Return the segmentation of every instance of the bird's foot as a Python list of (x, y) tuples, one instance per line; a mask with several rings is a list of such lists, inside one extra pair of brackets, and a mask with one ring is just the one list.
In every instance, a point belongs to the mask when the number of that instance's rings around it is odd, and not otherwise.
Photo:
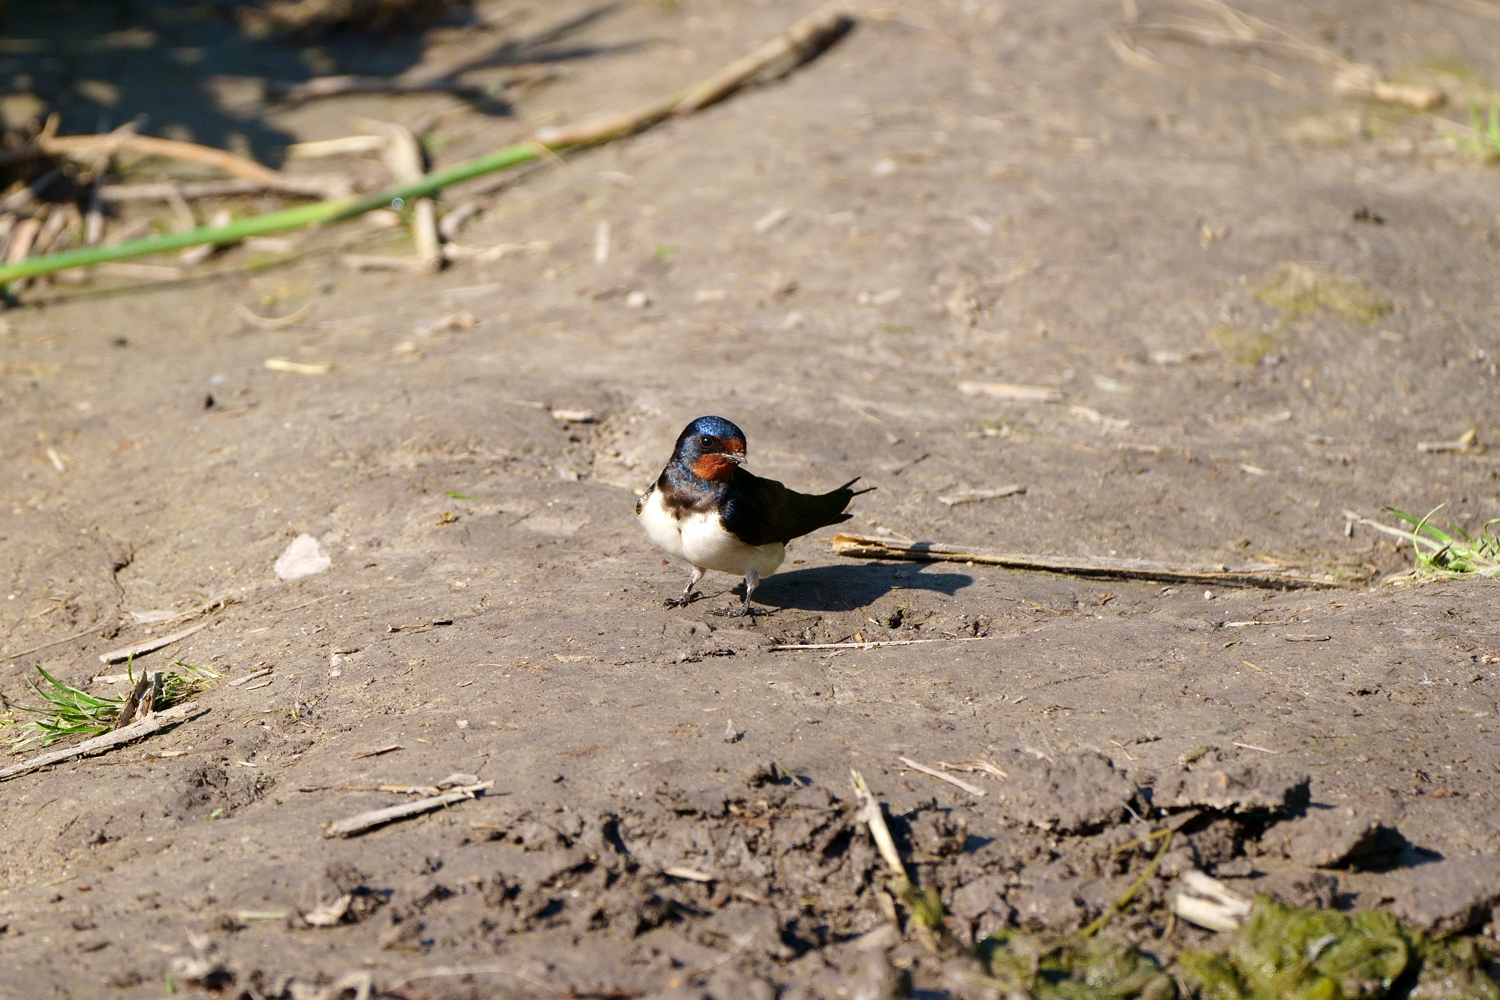
[(668, 599), (663, 602), (664, 608), (680, 608), (685, 607), (701, 598), (702, 594), (696, 591), (692, 591), (678, 598)]

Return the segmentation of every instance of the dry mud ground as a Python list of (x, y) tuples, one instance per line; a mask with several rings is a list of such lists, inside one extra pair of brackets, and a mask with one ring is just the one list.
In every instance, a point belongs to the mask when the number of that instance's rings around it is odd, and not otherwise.
[[(1436, 141), (1427, 119), (1329, 96), (1311, 70), (1277, 63), (1279, 90), (1238, 57), (1152, 43), (1173, 72), (1160, 78), (1121, 63), (1107, 43), (1116, 7), (1073, 0), (1044, 4), (935, 2), (868, 18), (814, 65), (695, 117), (530, 174), (463, 234), (471, 245), (548, 241), (550, 249), (422, 277), (351, 274), (326, 255), (270, 272), (123, 295), (66, 299), (61, 285), (7, 315), (0, 393), (5, 467), (3, 651), (0, 686), (15, 705), (35, 663), (80, 686), (101, 671), (96, 654), (154, 634), (129, 613), (233, 598), (206, 629), (141, 664), (205, 663), (223, 674), (193, 720), (137, 746), (0, 784), (0, 996), (148, 996), (212, 989), (231, 996), (347, 996), (364, 975), (389, 996), (864, 997), (974, 995), (918, 943), (882, 936), (881, 866), (853, 815), (850, 767), (868, 777), (920, 882), (941, 890), (960, 940), (1002, 925), (1078, 927), (1123, 891), (1147, 859), (1106, 848), (1199, 807), (1139, 907), (1114, 927), (1163, 959), (1207, 936), (1163, 918), (1169, 875), (1193, 865), (1294, 902), (1421, 909), (1420, 887), (1458, 879), (1473, 899), (1427, 901), (1476, 933), (1489, 923), (1500, 843), (1497, 584), (1471, 581), (1281, 593), (1094, 582), (968, 566), (842, 561), (819, 535), (797, 543), (753, 622), (715, 616), (738, 600), (720, 575), (686, 611), (661, 606), (683, 583), (633, 524), (632, 505), (687, 419), (718, 412), (747, 430), (753, 470), (808, 490), (866, 477), (851, 529), (1002, 550), (1231, 563), (1259, 555), (1353, 575), (1405, 569), (1410, 554), (1342, 515), (1394, 505), (1475, 528), (1500, 512), (1494, 455), (1417, 451), (1477, 427), (1479, 445), (1497, 446), (1495, 280), (1500, 231), (1498, 175)], [(628, 4), (567, 36), (602, 52), (498, 118), (460, 110), (438, 126), (440, 164), (696, 78), (811, 9), (801, 2)], [(1255, 11), (1394, 75), (1500, 80), (1500, 24), (1433, 3), (1256, 4)], [(327, 823), (402, 797), (341, 786), (431, 783), (454, 771), (495, 782), (483, 798), (349, 840), (324, 838)], [(1313, 261), (1391, 300), (1370, 325), (1327, 309), (1287, 315), (1255, 295), (1285, 261)], [(356, 114), (408, 120), (445, 99), (363, 97), (298, 109), (247, 111), (289, 137), (343, 135)], [(902, 768), (901, 756), (928, 763), (990, 757), (1011, 779), (972, 774), (983, 799)], [(298, 533), (317, 536), (333, 558), (327, 573), (278, 584), (270, 564)], [(957, 391), (969, 380), (1054, 386), (1062, 402), (1017, 404)], [(1350, 868), (1310, 869), (1323, 846), (1400, 846), (1410, 847)], [(873, 649), (773, 652), (773, 644), (916, 638), (950, 640)], [(244, 325), (235, 304), (278, 315), (312, 304), (301, 324), (274, 331)], [(937, 496), (1016, 483), (1025, 494), (949, 508)], [(316, 377), (265, 370), (270, 356), (335, 365)], [(311, 929), (301, 917), (348, 894), (342, 923)], [(554, 421), (548, 408), (593, 410), (594, 424)], [(608, 262), (593, 259), (598, 222), (612, 225)], [(458, 311), (479, 321), (471, 329), (426, 329)], [(584, 9), (543, 4), (531, 26)], [(226, 683), (269, 666), (269, 684)]]

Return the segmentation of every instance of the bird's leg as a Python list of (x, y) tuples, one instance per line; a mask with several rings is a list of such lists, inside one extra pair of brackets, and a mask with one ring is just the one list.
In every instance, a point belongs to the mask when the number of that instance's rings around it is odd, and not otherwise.
[(664, 606), (670, 608), (685, 607), (700, 596), (693, 589), (702, 578), (705, 570), (693, 565), (690, 579), (680, 598), (665, 600)]
[(759, 583), (759, 576), (753, 569), (745, 574), (745, 594), (742, 605), (738, 610), (724, 612), (726, 617), (739, 617), (748, 616), (753, 619), (754, 609), (751, 602), (753, 593)]

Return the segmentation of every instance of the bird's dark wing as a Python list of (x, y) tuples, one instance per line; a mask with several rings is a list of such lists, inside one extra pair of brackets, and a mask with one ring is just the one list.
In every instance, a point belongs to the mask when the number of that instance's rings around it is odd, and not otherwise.
[(758, 477), (741, 468), (736, 468), (726, 488), (720, 504), (720, 519), (724, 528), (746, 543), (754, 545), (788, 541), (826, 526), (849, 520), (852, 516), (844, 510), (857, 492), (849, 488), (856, 480), (822, 495), (802, 494), (789, 489), (779, 482)]

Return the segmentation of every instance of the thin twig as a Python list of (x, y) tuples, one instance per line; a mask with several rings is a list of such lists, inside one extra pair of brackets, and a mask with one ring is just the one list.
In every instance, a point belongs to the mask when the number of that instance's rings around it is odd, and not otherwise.
[(310, 302), (289, 314), (279, 317), (264, 317), (255, 313), (240, 303), (234, 303), (234, 309), (238, 317), (251, 326), (264, 330), (279, 330), (296, 324), (307, 317), (314, 308), (315, 304)]
[(71, 635), (44, 643), (16, 653), (0, 656), (0, 663), (26, 656), (36, 652), (80, 638), (101, 627), (97, 624)]
[(178, 632), (104, 653), (99, 656), (101, 662), (107, 664), (122, 662), (157, 650), (186, 638), (215, 623), (211, 621), (201, 623)]
[(101, 185), (97, 191), (100, 202), (113, 203), (147, 200), (167, 200), (174, 189), (188, 200), (218, 197), (230, 197), (272, 191), (277, 193), (310, 197), (346, 197), (352, 193), (353, 185), (349, 178), (337, 175), (317, 175), (309, 178), (297, 177), (299, 190), (287, 190), (283, 187), (269, 186), (261, 181), (241, 178), (171, 184), (162, 182), (150, 183)]
[(1020, 484), (1013, 484), (997, 488), (987, 489), (966, 489), (950, 495), (944, 495), (937, 497), (940, 502), (949, 507), (1007, 497), (1027, 493), (1027, 486)]
[(879, 802), (874, 796), (859, 771), (851, 769), (851, 779), (859, 808), (855, 821), (867, 824), (881, 856), (893, 874), (902, 879), (907, 879), (907, 874), (888, 827), (885, 822)]
[(365, 812), (331, 824), (325, 832), (325, 837), (347, 837), (359, 834), (394, 821), (427, 813), (466, 800), (475, 798), (476, 794), (493, 786), (493, 780), (457, 788), (444, 794), (382, 809)]
[(185, 719), (198, 708), (196, 701), (175, 706), (150, 715), (121, 729), (96, 737), (71, 747), (40, 754), (25, 761), (0, 770), (0, 782), (55, 764), (81, 757), (93, 756), (142, 739)]
[(683, 866), (672, 866), (662, 869), (663, 874), (674, 878), (702, 883), (710, 883), (716, 880), (714, 876), (698, 870)]
[(377, 792), (391, 794), (419, 794), (429, 796), (439, 795), (443, 790), (435, 786), (381, 785), (316, 785), (316, 786), (299, 786), (298, 791), (305, 793), (324, 791), (363, 792)]
[(381, 747), (356, 753), (348, 759), (352, 761), (386, 754), (404, 749), (403, 745), (397, 744), (392, 744)]
[(267, 667), (228, 682), (228, 687), (240, 687), (252, 681), (269, 675), (273, 673), (273, 669)]
[(986, 795), (986, 791), (955, 777), (921, 764), (903, 756), (898, 758), (904, 765), (925, 774), (951, 784), (977, 797), (982, 797)]
[(1438, 88), (1394, 83), (1385, 80), (1374, 67), (1353, 62), (1333, 50), (1308, 43), (1286, 29), (1246, 14), (1219, 0), (1190, 0), (1194, 5), (1207, 8), (1217, 14), (1224, 27), (1222, 31), (1209, 30), (1193, 25), (1166, 23), (1147, 24), (1134, 22), (1116, 25), (1110, 41), (1115, 52), (1127, 63), (1154, 73), (1165, 74), (1167, 67), (1134, 45), (1135, 36), (1146, 34), (1200, 45), (1213, 49), (1268, 52), (1312, 61), (1330, 72), (1330, 89), (1342, 95), (1397, 103), (1424, 110), (1440, 105), (1445, 97)]
[(518, 970), (512, 967), (513, 963), (496, 962), (434, 967), (416, 972), (395, 984), (390, 988), (401, 989), (410, 984), (425, 979), (463, 977), (481, 975), (506, 975), (523, 981), (537, 987), (542, 987), (541, 983), (535, 979), (526, 975), (525, 970), (530, 966), (529, 961)]
[(296, 143), (286, 147), (285, 154), (287, 159), (315, 158), (373, 153), (380, 153), (388, 147), (389, 141), (384, 135), (355, 134), (336, 138)]
[(126, 151), (212, 166), (232, 175), (256, 182), (271, 190), (330, 196), (324, 179), (294, 177), (280, 173), (254, 161), (223, 150), (184, 141), (159, 138), (129, 133), (112, 132), (107, 134), (58, 137), (37, 140), (38, 148), (51, 155), (114, 154)]
[(1008, 780), (1010, 776), (992, 760), (982, 759), (952, 763), (939, 761), (939, 767), (948, 770), (961, 770), (970, 772), (981, 771)]
[(980, 641), (986, 637), (961, 637), (955, 638), (880, 641), (801, 644), (778, 644), (770, 647), (770, 651), (789, 651), (827, 649), (871, 649), (892, 646), (902, 646), (927, 643)]
[(447, 211), (439, 223), (439, 234), (450, 243), (455, 240), (462, 226), (472, 217), (484, 211), (492, 205), (492, 198), (482, 196), (469, 199)]

